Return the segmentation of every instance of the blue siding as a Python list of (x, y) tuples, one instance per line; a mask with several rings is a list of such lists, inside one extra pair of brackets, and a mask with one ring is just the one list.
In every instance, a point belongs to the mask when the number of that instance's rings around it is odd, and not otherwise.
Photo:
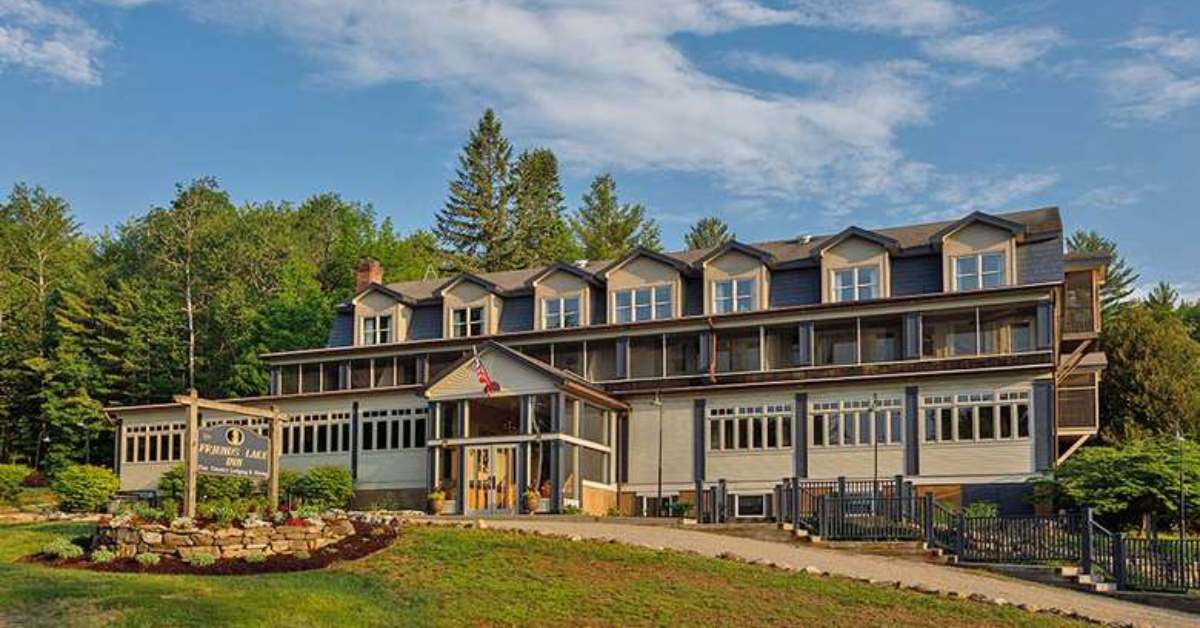
[(604, 324), (606, 320), (607, 309), (606, 304), (606, 289), (603, 287), (591, 287), (592, 300), (591, 313), (591, 324), (595, 325)]
[(682, 284), (684, 293), (682, 304), (684, 316), (700, 315), (704, 314), (703, 291), (703, 278), (685, 278)]
[(892, 297), (937, 293), (942, 292), (942, 258), (940, 254), (933, 254), (909, 257), (893, 257), (891, 267)]
[(327, 342), (327, 346), (331, 347), (350, 346), (353, 344), (353, 312), (338, 312), (335, 316), (330, 328)]
[(770, 307), (820, 303), (820, 272), (818, 268), (800, 269), (774, 271), (771, 276), (769, 295)]
[(534, 326), (534, 298), (530, 296), (504, 298), (502, 303), (500, 317), (498, 323), (499, 331), (503, 333), (532, 330)]
[(418, 306), (413, 308), (408, 335), (409, 340), (435, 339), (442, 337), (442, 307), (439, 303), (435, 305)]
[(1061, 237), (1056, 237), (1051, 239), (1020, 245), (1017, 249), (1017, 277), (1019, 285), (1062, 281), (1064, 277), (1064, 262), (1063, 243)]

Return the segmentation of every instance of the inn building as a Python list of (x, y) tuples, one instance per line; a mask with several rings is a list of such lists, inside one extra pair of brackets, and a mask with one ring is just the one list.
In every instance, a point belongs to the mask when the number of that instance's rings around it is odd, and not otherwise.
[[(784, 478), (890, 478), (898, 474), (949, 502), (996, 501), (1007, 511), (1027, 510), (1028, 479), (1061, 463), (1098, 430), (1097, 388), (1106, 360), (1096, 346), (1100, 325), (1098, 291), (1104, 279), (1105, 258), (1064, 253), (1062, 221), (1057, 207), (1003, 214), (972, 213), (958, 220), (871, 230), (851, 226), (837, 233), (749, 244), (736, 241), (705, 250), (667, 253), (638, 249), (617, 260), (587, 260), (528, 269), (386, 284), (379, 263), (366, 261), (356, 270), (356, 295), (338, 306), (326, 346), (262, 356), (271, 368), (271, 395), (235, 401), (284, 411), (282, 467), (300, 470), (316, 465), (345, 465), (355, 478), (358, 504), (421, 508), (433, 488), (445, 491), (447, 513), (521, 513), (526, 488), (540, 495), (539, 511), (646, 514), (669, 502), (692, 502), (698, 493), (723, 480), (739, 519), (770, 517), (772, 488)], [(172, 403), (107, 409), (117, 428), (116, 453), (122, 491), (153, 492), (160, 474), (182, 460), (184, 407)], [(204, 412), (200, 422), (258, 425), (257, 419)]]

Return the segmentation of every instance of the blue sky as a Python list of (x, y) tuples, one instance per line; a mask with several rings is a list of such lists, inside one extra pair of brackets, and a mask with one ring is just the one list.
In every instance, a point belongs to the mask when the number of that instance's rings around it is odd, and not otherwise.
[(344, 0), (103, 0), (0, 0), (0, 187), (24, 180), (66, 197), (92, 233), (169, 200), (176, 182), (213, 174), (239, 201), (299, 199), (325, 190), (370, 203), (404, 230), (427, 226), (442, 203), (458, 149), (484, 106), (495, 107), (516, 147), (551, 146), (561, 156), (571, 208), (596, 172), (613, 172), (622, 200), (642, 202), (663, 225), (667, 246), (678, 247), (688, 223), (708, 214), (725, 218), (741, 239), (750, 241), (832, 231), (848, 224), (884, 226), (964, 214), (1059, 205), (1069, 228), (1094, 228), (1116, 239), (1148, 283), (1168, 279), (1190, 297), (1200, 297), (1196, 241), (1200, 220), (1200, 2), (1013, 2), (760, 0), (629, 2), (375, 2)]

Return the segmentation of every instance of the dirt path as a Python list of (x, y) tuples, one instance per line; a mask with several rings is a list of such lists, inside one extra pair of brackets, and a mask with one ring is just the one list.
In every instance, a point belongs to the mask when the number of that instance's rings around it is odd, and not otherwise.
[(1001, 598), (1012, 604), (1025, 604), (1045, 609), (1056, 608), (1075, 612), (1099, 621), (1161, 626), (1200, 626), (1200, 617), (1057, 587), (999, 577), (954, 567), (881, 556), (867, 555), (746, 538), (742, 538), (671, 527), (619, 524), (581, 521), (524, 520), (489, 520), (487, 525), (499, 529), (525, 529), (544, 533), (598, 539), (610, 539), (639, 546), (690, 551), (714, 557), (727, 552), (749, 561), (771, 562), (796, 569), (810, 567), (842, 576), (900, 582), (904, 585), (920, 585), (926, 588), (957, 592), (964, 595), (981, 594), (991, 598)]

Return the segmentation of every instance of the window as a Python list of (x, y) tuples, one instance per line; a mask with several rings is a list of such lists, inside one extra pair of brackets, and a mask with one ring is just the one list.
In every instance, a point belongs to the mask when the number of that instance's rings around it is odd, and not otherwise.
[(350, 387), (356, 389), (369, 388), (372, 382), (371, 363), (371, 359), (357, 359), (350, 362)]
[(717, 314), (748, 311), (755, 309), (755, 279), (730, 279), (713, 282), (713, 311)]
[(556, 298), (548, 298), (543, 300), (543, 324), (545, 329), (554, 329), (581, 326), (580, 303), (580, 296), (575, 296)]
[(376, 387), (385, 387), (395, 385), (395, 362), (394, 358), (376, 358), (374, 361), (374, 380), (373, 385)]
[(924, 440), (928, 442), (982, 441), (1026, 439), (1030, 436), (1029, 391), (1006, 391), (1001, 393), (983, 392), (928, 396), (924, 397)]
[(720, 372), (735, 372), (756, 371), (760, 370), (760, 333), (758, 328), (739, 330), (716, 330), (716, 350), (715, 371)]
[(858, 360), (857, 347), (858, 343), (857, 322), (853, 319), (845, 321), (820, 321), (814, 324), (814, 332), (815, 364), (819, 366), (847, 364), (855, 364)]
[(629, 372), (632, 378), (650, 378), (663, 377), (663, 336), (659, 335), (631, 337), (629, 341)]
[(321, 389), (321, 365), (318, 363), (301, 365), (301, 387), (300, 392), (304, 393), (319, 392)]
[(645, 287), (615, 292), (615, 303), (614, 314), (616, 323), (625, 323), (638, 321), (667, 319), (671, 317), (672, 311), (672, 292), (670, 284), (651, 287)]
[(701, 341), (705, 337), (698, 333), (682, 333), (666, 335), (667, 351), (667, 375), (671, 376), (682, 375), (689, 375), (703, 373), (707, 368), (707, 364), (702, 364), (700, 359), (701, 351)]
[(300, 365), (286, 365), (279, 368), (280, 378), (280, 394), (296, 394), (300, 392)]
[(709, 408), (708, 413), (709, 426), (708, 435), (708, 448), (712, 451), (747, 451), (791, 448), (791, 429), (792, 405), (788, 403), (762, 405)]
[(452, 310), (452, 325), (451, 329), (452, 337), (470, 337), (483, 335), (483, 329), (484, 309), (481, 305), (476, 307), (459, 308)]
[(792, 368), (800, 365), (801, 352), (799, 326), (794, 324), (784, 326), (766, 327), (766, 347), (767, 369), (775, 369)]
[(900, 445), (903, 441), (902, 401), (898, 398), (887, 398), (874, 401), (865, 399), (819, 402), (811, 404), (811, 442), (814, 447), (839, 446), (867, 446), (877, 442), (880, 446)]
[[(379, 451), (417, 449), (425, 447), (425, 429), (427, 407), (365, 410), (361, 412), (361, 421), (362, 447), (363, 451)], [(348, 451), (349, 440), (348, 435), (342, 442), (347, 443), (341, 451)]]
[(362, 323), (362, 344), (367, 345), (391, 343), (391, 315), (380, 315), (382, 316), (364, 317), (361, 319)]
[(290, 417), (283, 430), (283, 444), (282, 453), (286, 455), (338, 453), (350, 451), (350, 416), (348, 412), (340, 413), (316, 413)]
[(954, 257), (955, 282), (954, 286), (956, 291), (966, 291), (1001, 287), (1006, 285), (1005, 276), (1005, 254), (1001, 252), (989, 252), (985, 253)]
[(322, 386), (323, 390), (328, 391), (343, 390), (343, 383), (340, 375), (341, 369), (341, 363), (337, 362), (327, 362), (322, 364), (323, 373)]
[(1034, 332), (1036, 321), (1036, 307), (1016, 307), (1012, 308), (980, 308), (980, 344), (982, 354), (1001, 354), (1026, 352), (1034, 350)]
[(766, 495), (734, 495), (735, 503), (735, 518), (761, 518), (766, 517)]
[(587, 358), (586, 363), (587, 379), (594, 381), (605, 381), (615, 379), (617, 374), (616, 361), (616, 340), (588, 340), (587, 345)]
[(878, 362), (895, 361), (901, 359), (901, 343), (903, 324), (901, 317), (879, 317), (861, 319), (860, 333), (861, 339), (861, 362)]
[(872, 265), (832, 270), (833, 279), (831, 297), (834, 302), (847, 302), (881, 298), (879, 267)]
[(975, 309), (945, 314), (922, 314), (922, 353), (924, 357), (933, 357), (942, 358), (977, 354), (977, 319)]
[(123, 460), (128, 463), (158, 463), (179, 461), (183, 459), (182, 436), (186, 427), (182, 422), (177, 424), (162, 424), (131, 426), (125, 428), (125, 434)]
[(582, 376), (584, 364), (583, 345), (582, 341), (573, 343), (558, 343), (553, 345), (553, 365), (557, 368), (571, 372)]

